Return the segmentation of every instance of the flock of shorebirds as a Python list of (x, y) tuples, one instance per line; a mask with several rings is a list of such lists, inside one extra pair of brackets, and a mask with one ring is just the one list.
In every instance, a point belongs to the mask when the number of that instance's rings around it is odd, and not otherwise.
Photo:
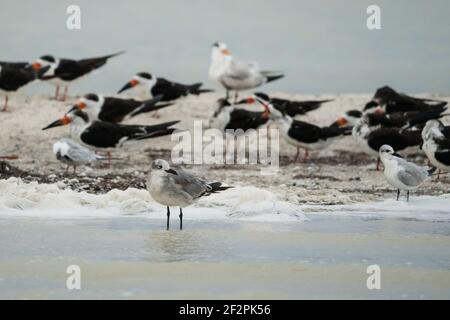
[[(440, 119), (446, 116), (446, 101), (412, 97), (398, 92), (387, 86), (378, 89), (372, 99), (360, 110), (352, 110), (347, 112), (335, 122), (327, 126), (319, 126), (294, 118), (318, 108), (331, 100), (295, 101), (271, 97), (261, 91), (239, 100), (238, 92), (254, 89), (266, 83), (280, 79), (284, 76), (281, 72), (262, 71), (257, 63), (236, 60), (223, 42), (219, 42), (212, 45), (209, 77), (226, 89), (226, 96), (216, 102), (214, 113), (210, 119), (210, 126), (228, 133), (232, 130), (241, 130), (257, 129), (270, 123), (275, 123), (285, 141), (298, 149), (294, 161), (298, 160), (301, 149), (305, 150), (303, 160), (307, 160), (309, 151), (324, 149), (343, 136), (352, 135), (366, 154), (377, 157), (377, 171), (381, 160), (384, 166), (384, 174), (388, 182), (397, 189), (397, 201), (401, 190), (406, 190), (408, 200), (410, 191), (420, 186), (425, 180), (441, 171), (450, 172), (450, 126), (444, 126)], [(53, 149), (57, 159), (73, 168), (97, 161), (113, 161), (110, 151), (128, 142), (170, 135), (176, 128), (177, 120), (151, 125), (128, 125), (120, 123), (128, 118), (169, 107), (185, 96), (202, 94), (212, 91), (202, 88), (202, 83), (187, 85), (168, 80), (146, 72), (139, 72), (117, 92), (131, 92), (137, 98), (109, 97), (94, 93), (86, 94), (62, 117), (46, 126), (43, 130), (70, 124), (71, 139), (63, 138), (54, 144)], [(46, 55), (33, 62), (0, 62), (0, 90), (6, 93), (3, 111), (8, 111), (8, 92), (14, 92), (36, 79), (56, 85), (55, 100), (66, 100), (69, 84), (106, 64), (108, 60), (125, 52), (119, 52), (108, 56), (78, 60), (64, 59)], [(167, 207), (167, 229), (169, 225), (170, 206), (180, 206), (180, 230), (182, 227), (182, 208), (196, 202), (199, 198), (229, 188), (218, 182), (208, 183), (180, 169), (171, 167), (167, 161), (158, 159), (153, 162), (147, 187), (153, 198)], [(428, 158), (430, 168), (417, 165), (402, 158), (398, 152), (414, 150), (418, 152), (422, 151)], [(244, 106), (249, 104), (260, 104), (265, 110), (260, 112), (247, 110)], [(106, 151), (106, 155), (98, 155), (99, 151)], [(64, 91), (60, 97), (61, 87)]]

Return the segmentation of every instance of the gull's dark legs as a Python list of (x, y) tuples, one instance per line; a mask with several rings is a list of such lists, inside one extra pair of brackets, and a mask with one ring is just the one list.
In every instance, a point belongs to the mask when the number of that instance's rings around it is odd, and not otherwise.
[(183, 222), (183, 214), (181, 206), (180, 208), (180, 212), (179, 216), (180, 220), (180, 230), (182, 230)]
[(235, 105), (238, 101), (238, 95), (239, 95), (238, 91), (235, 91), (234, 101)]
[(227, 88), (226, 93), (226, 98), (225, 96), (226, 100), (228, 100), (230, 96), (230, 92)]
[(376, 171), (380, 171), (380, 161), (381, 161), (379, 157), (377, 158)]
[(400, 189), (398, 189), (397, 192), (397, 202), (399, 200), (400, 194)]
[(407, 194), (407, 202), (409, 202), (409, 198), (410, 192), (408, 189)]
[(167, 206), (167, 229), (165, 230), (169, 230), (169, 225), (170, 211), (169, 206)]

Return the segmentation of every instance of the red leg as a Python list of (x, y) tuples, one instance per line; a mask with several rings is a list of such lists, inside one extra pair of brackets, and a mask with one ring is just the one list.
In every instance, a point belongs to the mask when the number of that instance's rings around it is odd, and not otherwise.
[(376, 171), (380, 171), (380, 159), (378, 156), (377, 160)]
[(297, 147), (297, 151), (295, 157), (294, 156), (294, 161), (292, 162), (297, 162), (298, 159), (300, 154), (300, 149), (301, 148)]
[(65, 101), (67, 97), (68, 91), (68, 85), (65, 85), (64, 92), (63, 96), (62, 101)]
[(5, 100), (4, 109), (3, 107), (2, 112), (6, 112), (8, 110), (7, 105), (8, 107), (8, 95), (5, 96)]
[(60, 84), (56, 85), (55, 98), (55, 100), (58, 100), (60, 86), (58, 85)]
[(306, 149), (305, 148), (305, 152), (303, 160), (305, 163), (308, 159), (309, 155), (309, 151)]

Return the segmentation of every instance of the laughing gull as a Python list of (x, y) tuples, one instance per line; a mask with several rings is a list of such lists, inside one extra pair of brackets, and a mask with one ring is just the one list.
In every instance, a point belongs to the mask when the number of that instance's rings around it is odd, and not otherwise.
[(65, 100), (68, 92), (68, 87), (71, 82), (80, 78), (105, 65), (108, 59), (125, 53), (125, 51), (121, 51), (116, 53), (100, 57), (90, 58), (80, 60), (76, 60), (59, 58), (49, 55), (42, 56), (32, 63), (32, 67), (37, 71), (45, 67), (49, 67), (49, 70), (44, 74), (43, 79), (48, 80), (56, 86), (55, 99), (58, 99), (58, 97), (60, 86), (65, 86), (64, 94), (61, 100)]
[(400, 190), (407, 190), (407, 201), (409, 201), (409, 196), (410, 190), (413, 190), (417, 188), (436, 171), (436, 167), (429, 169), (409, 162), (403, 159), (394, 153), (394, 149), (388, 145), (382, 145), (379, 150), (380, 158), (384, 165), (384, 175), (388, 183), (397, 189), (397, 201), (399, 200)]
[(182, 221), (183, 215), (182, 208), (186, 207), (195, 203), (202, 197), (231, 188), (228, 186), (223, 186), (221, 182), (208, 183), (180, 169), (171, 168), (167, 161), (161, 159), (157, 159), (152, 162), (151, 169), (147, 182), (147, 188), (150, 194), (155, 201), (163, 205), (167, 206), (167, 230), (169, 230), (170, 206), (178, 206), (180, 209), (179, 219), (180, 217), (180, 230), (182, 230)]
[(74, 175), (76, 172), (76, 167), (81, 165), (85, 165), (93, 162), (100, 161), (108, 161), (112, 159), (118, 160), (115, 158), (110, 158), (101, 156), (71, 140), (66, 138), (63, 138), (54, 143), (53, 147), (53, 151), (56, 157), (56, 159), (67, 165), (66, 174), (67, 174), (70, 166), (72, 166), (74, 170)]
[(239, 91), (251, 89), (258, 87), (265, 83), (277, 80), (285, 76), (279, 72), (269, 71), (261, 71), (257, 62), (247, 62), (239, 61), (233, 58), (225, 43), (217, 42), (212, 46), (211, 57), (211, 63), (209, 69), (209, 78), (223, 86), (227, 91), (226, 97), (228, 100), (230, 91), (235, 91), (235, 103), (237, 100), (237, 96)]

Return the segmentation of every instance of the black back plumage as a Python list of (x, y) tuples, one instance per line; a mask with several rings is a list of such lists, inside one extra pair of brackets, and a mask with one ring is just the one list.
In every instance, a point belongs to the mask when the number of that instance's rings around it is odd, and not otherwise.
[(212, 91), (207, 89), (201, 89), (202, 83), (198, 83), (190, 85), (186, 85), (171, 81), (164, 78), (157, 78), (155, 85), (151, 88), (151, 92), (153, 96), (162, 95), (162, 101), (170, 101), (175, 100), (190, 94), (200, 95), (199, 94)]

